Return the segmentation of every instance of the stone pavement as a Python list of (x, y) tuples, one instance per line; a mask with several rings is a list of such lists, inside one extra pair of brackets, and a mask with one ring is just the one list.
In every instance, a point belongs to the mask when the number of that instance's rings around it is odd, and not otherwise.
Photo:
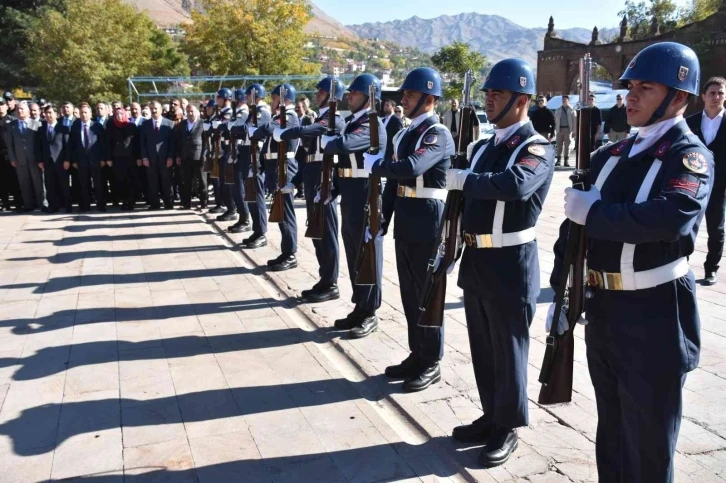
[[(577, 333), (575, 391), (572, 404), (538, 407), (536, 380), (544, 349), (543, 319), (552, 294), (543, 290), (532, 332), (530, 367), (530, 427), (520, 429), (521, 445), (512, 459), (502, 467), (484, 471), (475, 464), (478, 448), (454, 444), (448, 436), (454, 426), (480, 416), (460, 293), (454, 274), (449, 278), (443, 382), (419, 394), (404, 394), (381, 375), (385, 366), (407, 356), (406, 326), (398, 291), (392, 238), (385, 241), (385, 282), (380, 331), (363, 340), (348, 340), (332, 330), (332, 320), (350, 311), (350, 284), (341, 259), (341, 301), (299, 306), (295, 297), (316, 280), (317, 268), (310, 241), (303, 238), (304, 207), (298, 202), (300, 232), (299, 268), (276, 275), (258, 267), (278, 254), (279, 230), (271, 224), (268, 248), (242, 252), (231, 247), (243, 237), (223, 235), (223, 228), (190, 211), (73, 215), (0, 216), (0, 482), (80, 481), (103, 482), (243, 482), (395, 481), (597, 482), (594, 455), (596, 413), (580, 329)], [(686, 380), (684, 417), (678, 449), (676, 482), (722, 482), (726, 476), (726, 281), (698, 291), (703, 326), (701, 367)], [(552, 261), (551, 247), (562, 219), (562, 190), (568, 184), (567, 171), (558, 171), (538, 228), (542, 280), (546, 285)], [(701, 236), (691, 261), (698, 278), (705, 255), (705, 240)]]

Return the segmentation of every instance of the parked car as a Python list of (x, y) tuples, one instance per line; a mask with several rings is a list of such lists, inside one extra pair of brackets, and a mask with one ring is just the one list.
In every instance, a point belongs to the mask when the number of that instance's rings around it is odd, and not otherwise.
[(479, 121), (479, 125), (480, 139), (485, 139), (483, 136), (491, 130), (493, 136), (493, 125), (489, 121), (485, 111), (481, 110), (476, 110), (475, 113)]

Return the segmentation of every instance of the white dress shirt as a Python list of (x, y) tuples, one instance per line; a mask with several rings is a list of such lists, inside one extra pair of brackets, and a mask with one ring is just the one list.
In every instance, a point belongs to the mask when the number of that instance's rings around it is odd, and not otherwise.
[(704, 139), (707, 146), (711, 144), (715, 138), (717, 134), (724, 116), (725, 109), (723, 107), (720, 111), (713, 119), (709, 118), (705, 110), (703, 112), (701, 124), (701, 131)]

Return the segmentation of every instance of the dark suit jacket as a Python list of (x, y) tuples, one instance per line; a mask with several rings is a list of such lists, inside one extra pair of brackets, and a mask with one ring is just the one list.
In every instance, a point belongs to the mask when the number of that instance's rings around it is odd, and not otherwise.
[(203, 121), (197, 118), (190, 132), (188, 128), (188, 123), (185, 119), (177, 125), (177, 137), (175, 145), (175, 157), (179, 157), (183, 160), (192, 160), (196, 161), (201, 160), (203, 143), (202, 141), (203, 129)]
[(88, 145), (84, 145), (82, 136), (83, 124), (79, 118), (74, 123), (71, 129), (70, 140), (72, 152), (71, 161), (78, 164), (82, 168), (87, 168), (100, 169), (100, 162), (106, 160), (106, 152), (105, 129), (101, 124), (90, 120), (89, 135)]
[(6, 135), (6, 141), (8, 152), (8, 157), (10, 161), (15, 161), (20, 165), (24, 165), (28, 163), (37, 163), (40, 157), (39, 145), (37, 141), (37, 132), (40, 127), (40, 122), (29, 118), (25, 120), (26, 126), (21, 134), (19, 120), (13, 121), (8, 127)]
[(39, 151), (41, 153), (39, 161), (41, 162), (54, 164), (69, 160), (69, 154), (67, 150), (69, 144), (70, 134), (70, 128), (64, 127), (60, 120), (56, 122), (51, 136), (49, 136), (48, 129), (48, 125), (47, 121), (43, 121), (37, 135), (37, 140), (40, 142)]
[(140, 132), (140, 150), (142, 159), (147, 158), (151, 163), (158, 162), (166, 162), (167, 158), (173, 158), (174, 154), (174, 126), (172, 121), (163, 117), (157, 122), (159, 123), (158, 132), (155, 133), (153, 119), (145, 121), (141, 127)]
[(107, 160), (130, 159), (134, 161), (139, 158), (139, 146), (137, 140), (137, 126), (131, 122), (122, 127), (117, 127), (113, 120), (107, 123), (105, 128), (107, 145), (106, 149)]
[[(403, 124), (401, 120), (395, 114), (391, 114), (387, 123), (385, 127), (386, 131), (386, 152), (392, 151), (393, 147), (392, 144), (394, 135), (399, 132), (403, 128)], [(378, 119), (383, 120), (383, 116)]]
[[(723, 118), (715, 138), (707, 147), (714, 155), (715, 172), (714, 181), (715, 186), (718, 182), (719, 187), (726, 185), (726, 117)], [(686, 120), (688, 125), (692, 132), (697, 135), (702, 142), (706, 145), (701, 128), (703, 111), (690, 116)]]

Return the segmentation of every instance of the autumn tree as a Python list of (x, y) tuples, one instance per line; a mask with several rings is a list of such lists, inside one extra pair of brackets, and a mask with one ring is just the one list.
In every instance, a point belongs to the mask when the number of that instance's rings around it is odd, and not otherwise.
[(315, 73), (316, 67), (303, 61), (306, 38), (303, 29), (311, 17), (309, 3), (305, 0), (247, 0), (243, 2), (236, 0), (201, 0), (201, 11), (191, 11), (191, 22), (183, 25), (186, 32), (183, 49), (190, 59), (190, 64), (195, 72), (217, 75), (266, 75), (296, 73)]
[(139, 75), (184, 75), (188, 73), (186, 58), (177, 51), (168, 35), (158, 30), (146, 13), (140, 12), (120, 0), (75, 0), (68, 2), (66, 12), (46, 11), (39, 19), (39, 26), (30, 37), (27, 51), (28, 61), (38, 76), (42, 96), (57, 100), (88, 101), (120, 99), (127, 95), (127, 77)]
[(431, 56), (431, 60), (438, 71), (442, 74), (448, 74), (449, 80), (448, 84), (444, 86), (444, 97), (448, 99), (455, 98), (460, 98), (463, 88), (463, 75), (466, 71), (471, 70), (478, 74), (486, 65), (486, 58), (480, 53), (475, 51), (471, 51), (469, 44), (461, 42), (454, 42), (453, 44), (443, 47)]

